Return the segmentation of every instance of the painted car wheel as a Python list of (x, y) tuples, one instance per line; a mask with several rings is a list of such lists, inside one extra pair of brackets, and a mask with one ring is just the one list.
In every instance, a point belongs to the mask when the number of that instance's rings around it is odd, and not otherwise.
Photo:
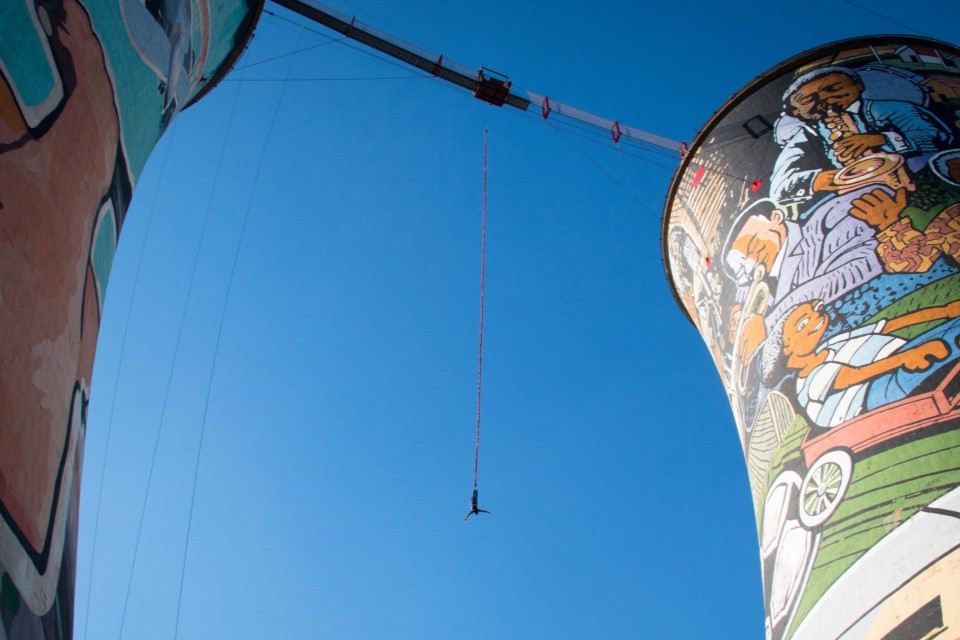
[(849, 484), (853, 465), (850, 455), (844, 451), (834, 450), (823, 455), (816, 460), (805, 476), (800, 490), (799, 513), (800, 521), (808, 528), (815, 528), (820, 526), (833, 514), (843, 497)]

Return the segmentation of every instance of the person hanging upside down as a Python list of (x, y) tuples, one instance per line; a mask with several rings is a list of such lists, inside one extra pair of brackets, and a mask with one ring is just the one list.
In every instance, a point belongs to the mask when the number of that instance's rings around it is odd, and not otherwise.
[(471, 515), (483, 513), (490, 514), (490, 512), (486, 510), (479, 508), (478, 503), (478, 491), (475, 487), (472, 494), (470, 510), (463, 520), (467, 521)]

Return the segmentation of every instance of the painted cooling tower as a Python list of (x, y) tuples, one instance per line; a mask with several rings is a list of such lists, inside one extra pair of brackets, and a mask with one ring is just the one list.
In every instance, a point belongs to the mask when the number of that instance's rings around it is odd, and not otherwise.
[(72, 638), (79, 484), (92, 365), (107, 279), (133, 188), (153, 146), (176, 113), (215, 84), (240, 53), (252, 30), (263, 0), (7, 0), (0, 5), (0, 639)]
[(882, 36), (838, 42), (795, 57), (758, 78), (724, 105), (699, 134), (670, 187), (663, 229), (664, 254), (676, 298), (707, 344), (727, 391), (745, 456), (758, 528), (768, 638), (806, 640), (960, 638), (960, 119), (960, 51), (951, 45), (912, 37)]

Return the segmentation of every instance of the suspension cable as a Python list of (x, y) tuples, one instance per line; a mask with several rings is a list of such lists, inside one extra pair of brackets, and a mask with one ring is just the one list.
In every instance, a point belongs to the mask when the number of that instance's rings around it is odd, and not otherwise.
[(477, 385), (477, 400), (474, 467), (473, 482), (473, 487), (476, 491), (478, 484), (478, 472), (481, 426), (482, 369), (484, 314), (485, 282), (485, 255), (487, 208), (487, 144), (488, 132), (484, 127), (483, 162), (482, 217), (481, 232), (481, 259), (480, 282), (479, 326), (478, 349)]

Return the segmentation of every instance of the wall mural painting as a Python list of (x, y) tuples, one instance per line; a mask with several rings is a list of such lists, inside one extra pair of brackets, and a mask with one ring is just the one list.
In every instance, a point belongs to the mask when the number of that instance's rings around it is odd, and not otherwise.
[(250, 34), (256, 2), (220, 2), (213, 14), (208, 0), (11, 0), (0, 5), (0, 328), (0, 606), (0, 638), (72, 638), (72, 623), (79, 484), (93, 358), (109, 272), (136, 178), (148, 154), (174, 115), (216, 77)]
[(847, 41), (784, 64), (743, 91), (700, 134), (675, 181), (668, 206), (665, 245), (676, 294), (710, 349), (726, 388), (744, 450), (756, 510), (769, 638), (928, 638), (948, 628), (960, 634), (960, 214), (960, 53), (949, 45), (905, 38)]

